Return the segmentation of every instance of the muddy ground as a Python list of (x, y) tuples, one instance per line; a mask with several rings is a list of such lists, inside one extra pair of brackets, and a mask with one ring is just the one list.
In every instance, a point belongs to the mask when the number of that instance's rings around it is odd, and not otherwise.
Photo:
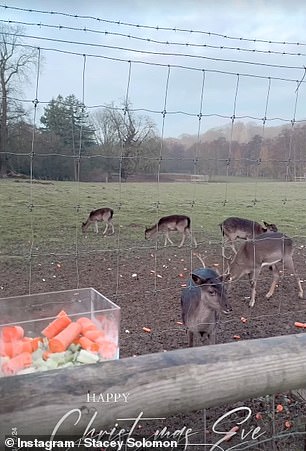
[[(79, 256), (77, 260), (70, 256), (60, 256), (34, 257), (31, 262), (30, 286), (32, 292), (57, 291), (92, 286), (118, 304), (121, 308), (120, 358), (185, 348), (187, 344), (186, 332), (181, 324), (180, 297), (181, 285), (185, 283), (190, 272), (191, 262), (191, 250), (187, 248), (167, 247), (156, 250), (151, 248), (121, 250), (120, 253), (110, 251), (89, 255)], [(258, 426), (266, 433), (258, 440), (267, 440), (260, 443), (248, 437), (244, 439), (238, 435), (216, 449), (228, 449), (237, 444), (238, 449), (275, 450), (305, 450), (304, 436), (305, 428), (303, 416), (306, 415), (306, 408), (302, 399), (291, 393), (283, 393), (273, 396), (267, 396), (238, 403), (174, 416), (163, 420), (162, 424), (172, 431), (188, 426), (196, 433), (190, 440), (198, 444), (187, 448), (193, 450), (207, 450), (221, 438), (211, 431), (213, 423), (226, 412), (240, 406), (250, 406), (252, 414), (245, 427), (246, 431)], [(289, 275), (282, 280), (272, 299), (265, 299), (272, 277), (267, 268), (261, 273), (256, 303), (253, 309), (248, 308), (248, 299), (250, 292), (248, 280), (244, 279), (234, 284), (231, 291), (230, 298), (233, 310), (229, 317), (223, 317), (218, 327), (217, 343), (235, 342), (234, 336), (240, 335), (240, 341), (303, 332), (294, 326), (295, 321), (306, 322), (306, 300), (298, 300), (296, 281)], [(29, 263), (21, 263), (12, 260), (1, 263), (0, 277), (1, 297), (19, 295), (27, 293), (29, 288)], [(302, 280), (306, 275), (305, 267), (306, 251), (304, 247), (296, 245), (295, 258), (296, 268)], [(205, 257), (206, 265), (217, 265), (222, 271), (222, 262), (220, 258), (220, 249), (212, 247), (209, 252), (201, 251)], [(148, 437), (161, 426), (161, 421), (143, 422), (139, 434)], [(229, 430), (238, 421), (239, 413), (223, 423), (225, 429)], [(201, 267), (199, 261), (195, 258), (192, 268)], [(151, 333), (143, 332), (143, 327), (151, 328)], [(278, 404), (284, 408), (278, 413)], [(247, 318), (247, 322), (243, 323), (241, 317)]]

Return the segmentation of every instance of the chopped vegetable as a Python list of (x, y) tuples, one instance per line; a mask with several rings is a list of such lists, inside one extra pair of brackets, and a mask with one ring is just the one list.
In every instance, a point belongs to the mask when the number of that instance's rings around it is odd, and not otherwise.
[(62, 331), (72, 322), (70, 318), (66, 315), (61, 312), (60, 312), (59, 316), (45, 328), (42, 332), (43, 335), (49, 339), (51, 339), (57, 335)]
[(61, 352), (66, 350), (80, 333), (81, 331), (81, 326), (80, 324), (71, 322), (68, 326), (57, 335), (49, 341), (49, 348), (51, 352)]
[(15, 340), (19, 340), (23, 339), (24, 335), (24, 331), (22, 327), (20, 326), (5, 326), (7, 327), (3, 327), (1, 335), (1, 337), (3, 341), (8, 342)]
[(3, 373), (6, 375), (11, 375), (15, 374), (19, 371), (24, 369), (30, 367), (32, 363), (32, 357), (31, 353), (27, 352), (24, 352), (14, 357), (7, 362), (3, 363), (2, 368)]

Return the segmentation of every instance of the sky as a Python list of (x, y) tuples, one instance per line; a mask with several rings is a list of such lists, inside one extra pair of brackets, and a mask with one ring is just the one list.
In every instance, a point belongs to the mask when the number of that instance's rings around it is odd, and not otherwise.
[[(306, 72), (306, 2), (273, 0), (117, 0), (57, 1), (14, 0), (4, 3), (0, 1), (0, 25), (6, 25), (9, 20), (12, 26), (21, 25), (25, 36), (22, 43), (42, 48), (38, 84), (39, 113), (42, 113), (44, 105), (59, 94), (66, 96), (72, 94), (85, 103), (91, 113), (110, 104), (121, 107), (126, 97), (137, 114), (151, 117), (155, 123), (159, 134), (164, 137), (178, 137), (183, 134), (197, 135), (211, 128), (230, 123), (234, 115), (236, 120), (261, 124), (266, 116), (265, 127), (283, 124), (293, 119), (300, 121), (306, 120)], [(34, 70), (28, 82), (23, 84), (20, 96), (26, 100), (35, 99), (37, 74)], [(25, 102), (26, 108), (32, 108), (30, 102)], [(84, 15), (88, 18), (75, 17)]]

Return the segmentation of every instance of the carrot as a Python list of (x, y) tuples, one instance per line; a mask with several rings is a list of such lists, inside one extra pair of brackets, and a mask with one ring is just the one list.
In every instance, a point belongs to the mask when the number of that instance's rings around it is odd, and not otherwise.
[(57, 316), (57, 317), (68, 316), (66, 312), (63, 310), (61, 310)]
[(294, 323), (295, 327), (304, 328), (306, 328), (306, 324), (304, 323), (298, 322), (296, 322)]
[(232, 427), (230, 431), (227, 432), (223, 439), (223, 441), (229, 442), (228, 441), (233, 437), (231, 436), (237, 435), (235, 434), (239, 431), (239, 427), (237, 426), (233, 426), (235, 427)]
[(16, 341), (6, 342), (1, 342), (0, 347), (0, 354), (3, 356), (7, 356), (11, 358), (12, 358), (24, 352), (32, 352), (32, 345), (30, 341), (24, 340), (14, 340)]
[(6, 362), (2, 365), (2, 370), (4, 374), (8, 376), (11, 375), (15, 374), (19, 371), (32, 365), (32, 357), (31, 353), (27, 352), (24, 352)]
[(84, 333), (84, 332), (89, 330), (93, 330), (97, 329), (97, 327), (89, 318), (85, 317), (82, 317), (78, 319), (77, 322), (81, 327), (81, 331), (83, 335)]
[(99, 344), (92, 341), (88, 338), (86, 336), (82, 336), (79, 341), (80, 344), (83, 349), (88, 351), (97, 352), (99, 351)]
[(65, 351), (76, 338), (77, 338), (81, 331), (81, 325), (76, 322), (71, 322), (68, 326), (57, 335), (49, 340), (49, 348), (51, 352), (61, 352)]
[(284, 408), (282, 404), (278, 404), (276, 407), (276, 411), (280, 413), (281, 412), (285, 409)]
[(151, 329), (146, 327), (143, 327), (143, 331), (148, 332), (148, 333), (151, 332)]
[(85, 330), (83, 335), (89, 339), (93, 341), (95, 341), (98, 339), (104, 338), (105, 337), (105, 333), (101, 330), (97, 329), (88, 329), (90, 330)]
[(117, 352), (117, 345), (114, 343), (110, 341), (104, 341), (100, 346), (99, 348), (99, 352), (103, 359), (111, 359), (115, 357)]
[(66, 315), (67, 316), (63, 315), (59, 316), (46, 327), (42, 332), (43, 335), (49, 339), (53, 338), (57, 335), (63, 330), (72, 322), (70, 318)]
[(49, 351), (44, 351), (42, 355), (43, 360), (46, 360), (44, 361), (48, 360), (48, 359), (52, 353)]
[(234, 335), (233, 338), (237, 340), (239, 340), (241, 338), (240, 335)]
[(34, 352), (38, 349), (40, 341), (41, 342), (42, 342), (42, 338), (40, 337), (36, 337), (31, 340), (32, 352)]
[(23, 338), (24, 336), (24, 329), (20, 326), (5, 326), (7, 327), (3, 327), (1, 335), (3, 340), (6, 342), (8, 342), (14, 340), (19, 340)]

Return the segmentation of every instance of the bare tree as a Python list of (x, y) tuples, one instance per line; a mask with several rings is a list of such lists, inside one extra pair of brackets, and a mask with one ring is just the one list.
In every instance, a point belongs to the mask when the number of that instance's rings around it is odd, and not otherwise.
[(108, 165), (111, 172), (120, 160), (121, 162), (121, 176), (124, 181), (131, 175), (137, 172), (151, 172), (157, 162), (160, 145), (160, 141), (157, 135), (155, 123), (148, 117), (136, 115), (132, 110), (128, 103), (119, 109), (111, 105), (103, 110), (98, 110), (92, 118), (96, 133), (96, 136), (101, 148), (103, 155), (107, 156)]
[(0, 117), (0, 176), (6, 175), (8, 168), (8, 130), (10, 118), (10, 113), (15, 114), (16, 110), (12, 97), (19, 89), (22, 81), (25, 81), (29, 72), (34, 65), (37, 59), (37, 49), (22, 47), (22, 29), (3, 26), (0, 29)]

